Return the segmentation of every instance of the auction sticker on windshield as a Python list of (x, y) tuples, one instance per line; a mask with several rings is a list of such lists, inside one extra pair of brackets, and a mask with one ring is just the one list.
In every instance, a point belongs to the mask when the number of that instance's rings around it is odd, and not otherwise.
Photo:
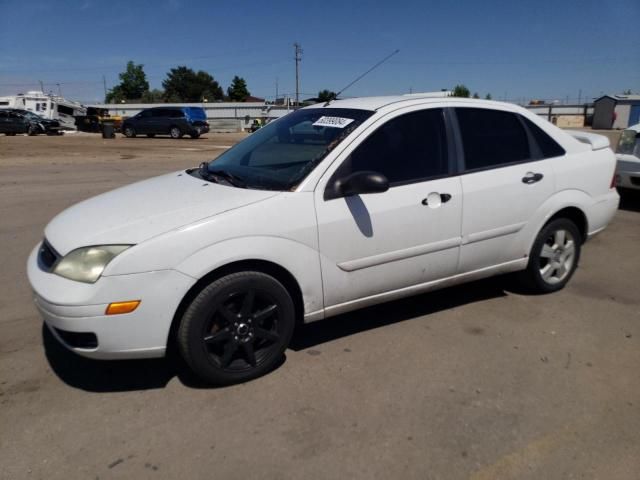
[(322, 127), (341, 128), (344, 128), (354, 121), (353, 119), (341, 117), (321, 116), (316, 122), (311, 125), (315, 126)]

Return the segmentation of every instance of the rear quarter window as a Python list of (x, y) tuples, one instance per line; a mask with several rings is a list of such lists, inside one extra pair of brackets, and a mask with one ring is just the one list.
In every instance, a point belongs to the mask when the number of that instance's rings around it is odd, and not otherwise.
[(522, 116), (520, 118), (524, 121), (539, 148), (543, 158), (550, 158), (565, 155), (566, 151), (552, 138), (538, 126), (528, 119)]
[(204, 109), (196, 107), (190, 107), (185, 109), (186, 111), (187, 117), (193, 120), (206, 120), (206, 113)]

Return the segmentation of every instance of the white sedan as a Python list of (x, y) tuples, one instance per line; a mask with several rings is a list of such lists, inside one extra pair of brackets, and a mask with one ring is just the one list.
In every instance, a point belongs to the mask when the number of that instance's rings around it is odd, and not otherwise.
[(619, 205), (614, 182), (615, 158), (605, 137), (582, 132), (565, 132), (515, 105), (480, 100), (402, 96), (341, 100), (297, 110), (259, 130), (212, 162), (123, 187), (77, 204), (55, 217), (45, 229), (45, 237), (28, 258), (28, 275), (38, 309), (55, 337), (75, 353), (98, 359), (162, 357), (173, 341), (194, 371), (209, 383), (224, 384), (242, 382), (266, 373), (278, 363), (298, 322), (311, 322), (369, 305), (512, 271), (535, 292), (552, 292), (564, 287), (576, 270), (583, 242), (606, 227)]
[(617, 173), (617, 187), (622, 190), (640, 190), (640, 124), (636, 124), (623, 131), (620, 138), (616, 152), (617, 162), (616, 175)]

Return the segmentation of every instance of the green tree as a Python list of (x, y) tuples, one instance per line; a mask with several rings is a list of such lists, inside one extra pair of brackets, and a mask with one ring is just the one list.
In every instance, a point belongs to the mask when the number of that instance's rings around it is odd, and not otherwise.
[(144, 72), (142, 63), (137, 65), (132, 61), (128, 61), (125, 72), (119, 73), (120, 84), (111, 89), (108, 93), (105, 100), (107, 103), (118, 102), (125, 100), (137, 100), (141, 98), (144, 92), (149, 91), (149, 85)]
[(480, 98), (478, 93), (476, 92), (474, 93), (472, 98), (477, 99), (479, 99)]
[(222, 89), (218, 83), (211, 75), (203, 71), (196, 72), (190, 68), (183, 66), (179, 66), (170, 70), (162, 84), (164, 91), (164, 99), (173, 102), (196, 102), (218, 100), (223, 99), (223, 93)]
[(141, 98), (141, 103), (161, 103), (164, 99), (164, 92), (159, 89), (155, 89), (148, 91), (144, 92)]
[(234, 76), (232, 80), (231, 85), (228, 87), (227, 92), (229, 99), (233, 101), (244, 101), (250, 94), (247, 87), (246, 81), (242, 78), (238, 76)]
[(492, 100), (492, 97), (490, 93), (487, 93), (485, 97), (486, 100)]
[(626, 89), (628, 90), (623, 91), (623, 95), (630, 95), (632, 94), (632, 90), (630, 89)]
[(332, 91), (325, 89), (320, 91), (319, 92), (317, 98), (318, 102), (326, 102), (332, 100), (336, 98), (336, 93)]
[(470, 96), (470, 92), (468, 88), (464, 85), (463, 84), (455, 85), (452, 96), (457, 97), (462, 97), (467, 98)]

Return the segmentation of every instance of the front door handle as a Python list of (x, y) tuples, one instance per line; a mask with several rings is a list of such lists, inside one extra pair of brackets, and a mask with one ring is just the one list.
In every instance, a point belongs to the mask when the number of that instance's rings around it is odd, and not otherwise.
[(544, 175), (541, 173), (527, 172), (525, 176), (522, 178), (522, 182), (526, 184), (532, 184), (538, 182), (543, 179)]
[[(431, 197), (431, 205), (434, 206), (439, 206), (440, 203), (441, 204), (448, 202), (452, 197), (452, 195), (447, 193), (437, 194), (439, 193), (431, 193), (428, 197), (424, 198), (421, 203), (422, 203), (422, 205), (426, 206), (430, 205), (429, 200), (430, 202), (429, 198)], [(438, 194), (440, 198), (440, 200), (438, 205), (434, 205), (434, 203), (438, 203), (437, 201), (438, 199)]]

